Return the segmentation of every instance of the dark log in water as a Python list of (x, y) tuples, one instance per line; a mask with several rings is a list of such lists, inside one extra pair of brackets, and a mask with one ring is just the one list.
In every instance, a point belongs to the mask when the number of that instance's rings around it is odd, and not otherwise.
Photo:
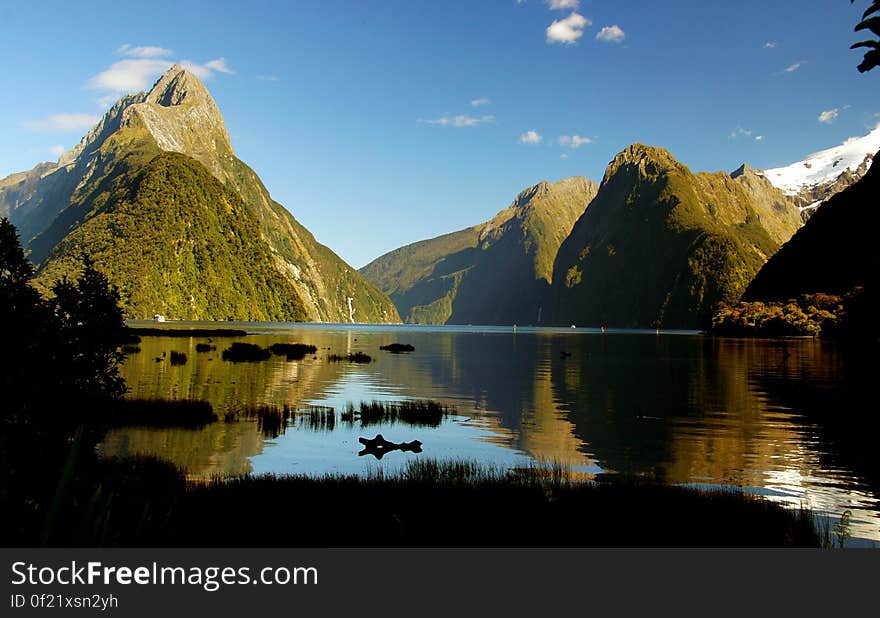
[(394, 443), (387, 440), (379, 433), (374, 439), (360, 437), (358, 441), (366, 447), (358, 453), (359, 456), (372, 455), (380, 460), (388, 452), (399, 450), (405, 452), (411, 452), (420, 453), (422, 444), (419, 440), (415, 440), (408, 442)]

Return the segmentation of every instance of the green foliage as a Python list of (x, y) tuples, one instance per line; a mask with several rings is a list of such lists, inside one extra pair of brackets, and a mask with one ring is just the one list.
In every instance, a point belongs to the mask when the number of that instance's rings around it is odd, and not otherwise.
[(5, 217), (0, 223), (0, 317), (7, 326), (8, 352), (2, 356), (2, 375), (5, 399), (4, 409), (9, 415), (8, 420), (27, 423), (37, 420), (28, 415), (32, 409), (56, 409), (45, 402), (54, 399), (68, 403), (76, 400), (120, 397), (126, 390), (118, 369), (124, 355), (119, 347), (128, 340), (117, 293), (88, 257), (83, 257), (82, 273), (75, 282), (64, 278), (54, 286), (54, 299), (45, 301), (29, 283), (34, 269), (26, 259), (14, 228)]
[(740, 302), (731, 306), (722, 303), (717, 306), (712, 316), (710, 333), (719, 336), (747, 336), (770, 337), (801, 336), (818, 336), (824, 330), (832, 329), (843, 309), (842, 298), (825, 294), (803, 295), (797, 300), (783, 303), (777, 302)]
[[(852, 45), (850, 49), (865, 48), (869, 49), (864, 53), (863, 62), (859, 64), (858, 70), (863, 73), (868, 71), (880, 65), (880, 14), (880, 0), (873, 0), (871, 4), (862, 16), (862, 20), (858, 23), (854, 29), (855, 33), (864, 30), (870, 30), (878, 39), (869, 39)], [(854, 4), (854, 0), (850, 1)]]
[(119, 373), (119, 366), (125, 356), (119, 347), (128, 337), (119, 303), (120, 299), (118, 290), (110, 284), (105, 275), (96, 269), (91, 259), (84, 256), (82, 273), (77, 281), (73, 282), (64, 277), (53, 285), (55, 315), (57, 320), (62, 348), (57, 360), (67, 366), (62, 368), (60, 376), (79, 392), (93, 397), (98, 396), (118, 397), (125, 393), (126, 387)]
[(250, 212), (238, 196), (224, 187), (198, 162), (176, 153), (162, 153), (143, 163), (116, 173), (106, 192), (107, 198), (99, 204), (84, 202), (88, 217), (61, 241), (40, 268), (38, 281), (45, 287), (77, 271), (75, 256), (87, 249), (106, 272), (109, 280), (119, 287), (126, 316), (133, 318), (148, 318), (157, 313), (178, 319), (218, 319), (298, 321), (308, 317), (296, 290), (277, 270)]

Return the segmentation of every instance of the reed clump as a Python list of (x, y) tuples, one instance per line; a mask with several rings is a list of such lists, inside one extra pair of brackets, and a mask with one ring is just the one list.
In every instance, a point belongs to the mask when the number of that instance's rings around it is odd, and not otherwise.
[(259, 345), (240, 342), (234, 342), (227, 349), (222, 352), (222, 358), (227, 361), (234, 362), (260, 362), (268, 359), (273, 355), (270, 351), (259, 346)]
[(397, 402), (386, 402), (380, 401), (362, 402), (356, 407), (350, 402), (341, 416), (341, 420), (350, 424), (358, 423), (363, 427), (380, 424), (392, 424), (401, 423), (413, 426), (438, 427), (445, 418), (454, 412), (448, 407), (436, 401), (424, 400), (406, 400)]

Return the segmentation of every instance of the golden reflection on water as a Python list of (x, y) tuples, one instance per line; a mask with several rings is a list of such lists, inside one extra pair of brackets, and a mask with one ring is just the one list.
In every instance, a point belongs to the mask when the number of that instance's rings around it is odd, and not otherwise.
[[(439, 400), (456, 408), (456, 417), (437, 428), (377, 427), (369, 431), (418, 439), (436, 448), (432, 456), (476, 458), (491, 464), (514, 465), (515, 458), (558, 462), (575, 467), (585, 474), (620, 473), (648, 477), (670, 483), (740, 486), (796, 506), (802, 504), (837, 514), (852, 509), (854, 535), (880, 541), (876, 487), (865, 481), (866, 471), (852, 468), (856, 461), (825, 441), (822, 427), (796, 395), (803, 384), (840, 389), (844, 371), (839, 350), (827, 344), (813, 340), (773, 341), (715, 340), (694, 336), (561, 333), (457, 332), (422, 329), (374, 331), (339, 327), (276, 329), (274, 334), (249, 335), (246, 341), (266, 346), (276, 341), (298, 341), (318, 345), (317, 359), (289, 362), (281, 356), (259, 363), (228, 363), (219, 354), (232, 341), (215, 338), (216, 352), (197, 354), (194, 345), (206, 339), (144, 338), (141, 352), (128, 358), (123, 373), (134, 397), (196, 398), (210, 400), (219, 416), (243, 406), (272, 403), (332, 405), (339, 410), (349, 401), (414, 398)], [(264, 471), (363, 471), (367, 464), (355, 456), (358, 431), (337, 429), (318, 436), (296, 427), (273, 441), (263, 440), (254, 422), (220, 422), (200, 430), (123, 428), (110, 432), (101, 448), (104, 455), (151, 454), (170, 459), (196, 477)], [(375, 357), (372, 364), (328, 363), (327, 354), (363, 351)], [(417, 352), (400, 356), (378, 351), (379, 346), (396, 341), (414, 344)], [(187, 365), (173, 366), (161, 354), (173, 350), (187, 353)]]

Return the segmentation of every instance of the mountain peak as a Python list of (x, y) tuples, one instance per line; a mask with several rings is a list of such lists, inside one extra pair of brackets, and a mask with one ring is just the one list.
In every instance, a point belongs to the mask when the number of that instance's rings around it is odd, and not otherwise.
[(228, 178), (220, 162), (223, 157), (234, 155), (229, 136), (221, 113), (212, 95), (196, 75), (179, 64), (174, 64), (164, 72), (141, 101), (128, 106), (123, 113), (123, 125), (130, 125), (135, 117), (144, 124), (162, 150), (182, 153), (200, 161), (218, 178), (225, 182)]
[(215, 106), (213, 99), (204, 84), (193, 74), (180, 65), (176, 63), (163, 73), (146, 96), (145, 101), (168, 107), (189, 103), (197, 105), (208, 101)]
[(636, 171), (643, 176), (655, 176), (670, 170), (676, 170), (689, 173), (688, 168), (682, 164), (666, 149), (639, 143), (635, 143), (628, 146), (616, 156), (609, 164), (606, 170), (604, 182), (608, 180), (617, 173), (623, 170)]

